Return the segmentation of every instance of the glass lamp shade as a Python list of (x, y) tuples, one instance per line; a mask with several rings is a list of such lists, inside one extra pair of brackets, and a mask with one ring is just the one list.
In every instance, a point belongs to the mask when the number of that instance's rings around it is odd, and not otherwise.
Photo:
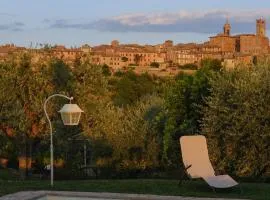
[(83, 110), (81, 110), (77, 104), (65, 104), (61, 110), (59, 111), (61, 115), (62, 120), (65, 126), (66, 125), (78, 125), (79, 123), (80, 117)]

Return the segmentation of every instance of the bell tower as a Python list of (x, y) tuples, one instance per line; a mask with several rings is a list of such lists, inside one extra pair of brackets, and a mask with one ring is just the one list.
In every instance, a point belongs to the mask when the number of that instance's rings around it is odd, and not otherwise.
[(228, 18), (226, 19), (226, 23), (224, 24), (223, 29), (224, 35), (229, 36), (230, 36), (231, 26), (229, 23)]
[(266, 29), (266, 24), (265, 19), (261, 18), (259, 19), (257, 19), (256, 22), (256, 35), (261, 37), (265, 37)]

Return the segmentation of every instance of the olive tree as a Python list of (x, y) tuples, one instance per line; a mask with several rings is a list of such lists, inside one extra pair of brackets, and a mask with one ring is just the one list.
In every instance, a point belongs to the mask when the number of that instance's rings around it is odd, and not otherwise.
[(206, 100), (206, 106), (203, 110), (202, 131), (207, 136), (211, 159), (216, 166), (218, 170), (225, 170), (240, 176), (261, 176), (266, 173), (270, 166), (270, 77), (270, 64), (266, 64), (250, 68), (245, 67), (220, 73), (210, 79), (211, 91), (211, 95)]

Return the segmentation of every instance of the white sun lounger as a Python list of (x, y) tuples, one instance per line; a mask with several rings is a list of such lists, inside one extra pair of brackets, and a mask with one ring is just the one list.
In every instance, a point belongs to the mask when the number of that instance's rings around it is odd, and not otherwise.
[(192, 178), (201, 178), (205, 180), (208, 184), (210, 186), (213, 188), (227, 188), (232, 187), (238, 185), (238, 183), (228, 175), (220, 175), (216, 176), (213, 168), (209, 158), (207, 146), (206, 139), (204, 136), (200, 135), (195, 135), (197, 136), (182, 136), (180, 139), (180, 143), (182, 155), (183, 163), (184, 163), (187, 174)]

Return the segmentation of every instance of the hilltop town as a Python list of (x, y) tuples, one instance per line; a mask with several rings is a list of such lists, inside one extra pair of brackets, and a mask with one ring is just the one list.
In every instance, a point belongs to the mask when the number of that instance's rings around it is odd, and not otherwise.
[(47, 45), (41, 45), (37, 48), (30, 48), (20, 47), (10, 44), (0, 46), (0, 60), (4, 60), (8, 55), (18, 52), (26, 52), (31, 51), (38, 55), (48, 54), (54, 56), (67, 62), (72, 62), (76, 59), (88, 56), (93, 64), (109, 66), (112, 72), (123, 70), (133, 69), (137, 73), (147, 72), (159, 75), (173, 75), (178, 73), (182, 69), (195, 69), (199, 67), (202, 59), (217, 59), (221, 61), (225, 67), (232, 68), (242, 63), (248, 65), (252, 64), (262, 58), (270, 55), (269, 39), (266, 35), (266, 21), (262, 18), (256, 20), (256, 34), (246, 34), (231, 35), (231, 26), (228, 19), (223, 27), (223, 32), (210, 37), (208, 41), (200, 44), (193, 43), (183, 44), (175, 44), (169, 39), (162, 44), (152, 45), (122, 44), (117, 40), (113, 40), (110, 45), (90, 46), (86, 44), (78, 48), (67, 48), (62, 45), (57, 45), (53, 46)]

